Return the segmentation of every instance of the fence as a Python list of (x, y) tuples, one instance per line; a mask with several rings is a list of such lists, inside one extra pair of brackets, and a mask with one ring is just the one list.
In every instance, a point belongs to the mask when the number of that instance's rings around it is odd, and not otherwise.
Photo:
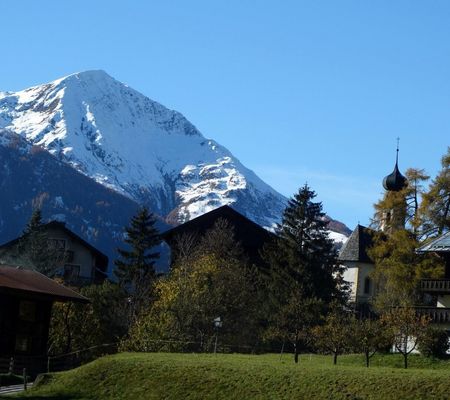
[(65, 354), (50, 356), (47, 357), (46, 368), (47, 372), (57, 372), (72, 369), (94, 360), (104, 355), (117, 353), (118, 347), (118, 343), (113, 343), (109, 344), (103, 344)]

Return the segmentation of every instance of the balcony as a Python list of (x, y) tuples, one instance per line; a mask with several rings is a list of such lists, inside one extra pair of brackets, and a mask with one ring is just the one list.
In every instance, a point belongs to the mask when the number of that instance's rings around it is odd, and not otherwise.
[(437, 323), (435, 324), (446, 323), (450, 323), (450, 308), (428, 307), (416, 307), (417, 314), (422, 316), (427, 316), (431, 318), (431, 323)]
[(427, 293), (436, 294), (449, 294), (450, 296), (450, 279), (427, 279), (425, 280), (421, 280), (420, 285), (422, 291)]

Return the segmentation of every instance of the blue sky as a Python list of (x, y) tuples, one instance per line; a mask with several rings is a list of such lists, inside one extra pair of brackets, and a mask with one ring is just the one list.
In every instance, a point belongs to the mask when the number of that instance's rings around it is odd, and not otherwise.
[(450, 1), (245, 1), (101, 1), (22, 0), (2, 4), (0, 15), (1, 39), (0, 90), (18, 90), (82, 70), (101, 69), (168, 107), (180, 111), (207, 136), (228, 147), (240, 160), (281, 193), (290, 196), (306, 181), (311, 185), (331, 216), (344, 222), (352, 229), (356, 223), (368, 224), (373, 211), (372, 205), (382, 194), (381, 180), (394, 167), (396, 136), (401, 137), (400, 168), (418, 167), (435, 176), (450, 139)]

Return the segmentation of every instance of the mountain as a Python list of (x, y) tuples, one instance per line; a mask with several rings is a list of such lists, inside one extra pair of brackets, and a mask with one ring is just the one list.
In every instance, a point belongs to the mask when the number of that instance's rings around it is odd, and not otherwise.
[[(29, 219), (33, 208), (40, 207), (46, 220), (58, 220), (66, 222), (71, 229), (79, 234), (109, 256), (111, 260), (116, 256), (115, 249), (122, 244), (124, 226), (128, 224), (131, 217), (138, 210), (138, 204), (130, 199), (97, 183), (54, 157), (40, 147), (30, 145), (26, 140), (15, 134), (0, 129), (0, 157), (2, 172), (0, 176), (0, 190), (2, 194), (0, 202), (0, 243), (4, 243), (19, 236)], [(165, 230), (169, 226), (162, 221), (157, 222), (159, 230)]]
[(33, 144), (41, 146), (59, 159), (94, 180), (140, 203), (147, 203), (155, 212), (169, 217), (172, 222), (180, 223), (224, 204), (232, 204), (256, 222), (264, 226), (271, 226), (278, 220), (286, 199), (274, 190), (238, 161), (229, 151), (212, 140), (207, 139), (188, 121), (180, 113), (168, 109), (114, 79), (102, 71), (88, 71), (69, 76), (44, 85), (34, 87), (15, 93), (0, 93), (0, 128), (5, 128), (21, 136)]
[[(71, 199), (83, 203), (83, 212), (95, 218), (99, 212), (86, 191), (75, 193), (77, 188), (73, 182), (80, 182), (83, 175), (83, 188), (96, 183), (94, 191), (120, 214), (118, 204), (130, 210), (144, 203), (169, 223), (178, 224), (225, 204), (229, 205), (261, 225), (270, 228), (278, 222), (286, 203), (286, 198), (273, 189), (242, 164), (225, 148), (211, 139), (207, 139), (180, 113), (170, 110), (111, 77), (103, 71), (85, 71), (18, 92), (0, 92), (0, 130), (5, 131), (2, 147), (10, 152), (14, 142), (18, 142), (23, 156), (30, 157), (28, 173), (35, 178), (35, 186), (26, 188), (41, 193), (39, 181), (48, 183), (49, 193), (56, 198), (63, 185), (71, 186), (64, 198), (64, 205)], [(62, 169), (72, 176), (52, 184), (53, 174)], [(118, 221), (115, 215), (99, 217), (112, 226), (119, 226), (124, 221)], [(2, 210), (18, 206), (19, 200), (10, 199), (11, 203), (6, 206), (2, 199)], [(349, 230), (344, 226), (334, 230), (342, 234), (348, 234)], [(48, 166), (39, 168), (40, 157), (44, 157)], [(20, 165), (10, 168), (10, 174), (16, 174)], [(58, 201), (52, 199), (55, 206), (53, 214), (58, 213)], [(9, 157), (17, 162), (21, 158), (15, 153)], [(9, 183), (18, 186), (18, 180)], [(63, 215), (71, 212), (59, 210)]]

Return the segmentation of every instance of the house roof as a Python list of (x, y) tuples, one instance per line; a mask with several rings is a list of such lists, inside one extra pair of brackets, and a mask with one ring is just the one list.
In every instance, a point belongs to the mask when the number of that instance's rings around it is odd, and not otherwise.
[(60, 301), (65, 302), (69, 301), (86, 303), (90, 301), (85, 297), (36, 271), (27, 269), (22, 269), (18, 267), (5, 265), (0, 265), (0, 293), (19, 294), (36, 297), (46, 298), (53, 301)]
[(252, 262), (259, 263), (261, 260), (260, 251), (263, 247), (265, 243), (269, 242), (275, 239), (276, 235), (256, 223), (252, 221), (229, 206), (222, 206), (193, 219), (187, 222), (169, 230), (162, 234), (163, 240), (171, 247), (175, 242), (177, 237), (184, 234), (195, 233), (199, 238), (209, 230), (213, 228), (217, 220), (224, 219), (230, 223), (234, 231), (236, 241), (240, 243)]
[(234, 209), (227, 205), (224, 205), (175, 227), (163, 233), (162, 236), (164, 240), (169, 240), (174, 237), (187, 231), (198, 231), (203, 233), (206, 230), (212, 228), (217, 219), (222, 218), (229, 220), (231, 222), (235, 222), (239, 226), (235, 226), (239, 232), (235, 234), (244, 233), (248, 234), (257, 232), (258, 236), (262, 236), (268, 239), (273, 239), (275, 235), (258, 224), (249, 219)]
[(430, 242), (420, 247), (416, 250), (419, 253), (426, 252), (449, 253), (450, 253), (450, 232), (447, 232), (439, 237), (434, 239)]
[(375, 231), (371, 229), (358, 224), (347, 241), (342, 248), (338, 257), (339, 261), (349, 261), (360, 262), (373, 263), (367, 253), (368, 248), (372, 246), (373, 242), (373, 235)]
[[(64, 222), (56, 221), (51, 221), (42, 225), (42, 229), (51, 228), (58, 228), (64, 230), (65, 233), (74, 240), (78, 242), (95, 254), (99, 262), (98, 264), (102, 269), (101, 273), (106, 271), (108, 264), (108, 257), (103, 253), (66, 227), (66, 225)], [(0, 245), (0, 249), (4, 248), (8, 248), (18, 243), (24, 236), (24, 234), (4, 244)]]

